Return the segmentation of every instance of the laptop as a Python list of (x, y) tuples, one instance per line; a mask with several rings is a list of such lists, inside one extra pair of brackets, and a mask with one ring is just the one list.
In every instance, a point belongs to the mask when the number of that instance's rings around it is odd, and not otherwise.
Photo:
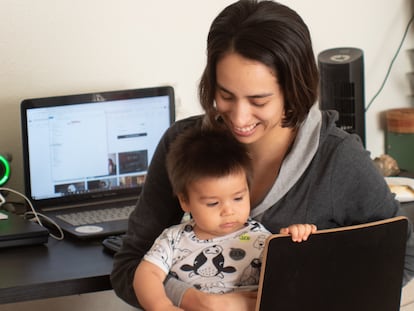
[(0, 213), (0, 249), (2, 248), (20, 246), (28, 245), (43, 244), (48, 242), (49, 231), (45, 228), (37, 224), (23, 218), (23, 216), (18, 215), (11, 213), (7, 211), (1, 210)]
[(135, 205), (146, 178), (147, 170), (161, 136), (175, 119), (174, 89), (169, 86), (156, 87), (60, 96), (28, 99), (23, 100), (21, 104), (21, 119), (25, 192), (37, 211), (49, 217), (58, 224), (65, 233), (78, 238), (102, 237), (124, 233), (127, 229), (127, 219)]
[(368, 310), (385, 311), (400, 311), (400, 304), (407, 234), (407, 219), (403, 217), (396, 217), (390, 219), (367, 224), (327, 230), (322, 230), (310, 236), (308, 240), (301, 243), (292, 242), (291, 237), (284, 235), (271, 235), (266, 242), (259, 287), (256, 311), (271, 311), (275, 310), (294, 311), (305, 310), (334, 311), (364, 311)]

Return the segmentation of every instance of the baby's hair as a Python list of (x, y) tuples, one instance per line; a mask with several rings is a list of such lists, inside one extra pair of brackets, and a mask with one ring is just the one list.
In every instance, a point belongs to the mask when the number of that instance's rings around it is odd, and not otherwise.
[(176, 139), (172, 142), (166, 160), (167, 170), (174, 194), (181, 194), (187, 198), (187, 186), (193, 182), (201, 178), (212, 177), (222, 177), (243, 172), (246, 174), (247, 182), (249, 186), (252, 178), (252, 167), (251, 160), (245, 145), (237, 141), (229, 131), (214, 129), (197, 129), (191, 128), (178, 135)]

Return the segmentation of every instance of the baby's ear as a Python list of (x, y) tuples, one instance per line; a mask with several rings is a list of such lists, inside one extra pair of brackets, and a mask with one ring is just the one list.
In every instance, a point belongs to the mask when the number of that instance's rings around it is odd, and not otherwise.
[(186, 212), (190, 212), (190, 209), (188, 200), (187, 196), (182, 193), (177, 194), (177, 196), (180, 203), (180, 205), (183, 211)]

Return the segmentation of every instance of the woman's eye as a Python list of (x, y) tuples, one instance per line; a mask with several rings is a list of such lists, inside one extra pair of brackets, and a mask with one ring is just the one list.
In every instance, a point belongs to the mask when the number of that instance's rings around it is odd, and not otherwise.
[(231, 94), (223, 91), (219, 91), (218, 94), (218, 95), (221, 99), (226, 101), (230, 101), (234, 99), (234, 96)]
[(221, 95), (222, 100), (228, 101), (232, 101), (233, 99), (233, 97), (231, 96), (225, 95)]
[(252, 102), (251, 104), (256, 107), (261, 107), (266, 106), (264, 105), (268, 102)]

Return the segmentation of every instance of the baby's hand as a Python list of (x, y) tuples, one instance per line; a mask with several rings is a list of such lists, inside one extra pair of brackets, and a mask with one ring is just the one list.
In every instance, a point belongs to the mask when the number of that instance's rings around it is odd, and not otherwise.
[(297, 242), (299, 242), (306, 241), (310, 235), (311, 234), (316, 232), (317, 231), (317, 227), (315, 225), (311, 224), (293, 224), (286, 228), (284, 228), (280, 229), (280, 234), (290, 234), (292, 237), (292, 241)]

